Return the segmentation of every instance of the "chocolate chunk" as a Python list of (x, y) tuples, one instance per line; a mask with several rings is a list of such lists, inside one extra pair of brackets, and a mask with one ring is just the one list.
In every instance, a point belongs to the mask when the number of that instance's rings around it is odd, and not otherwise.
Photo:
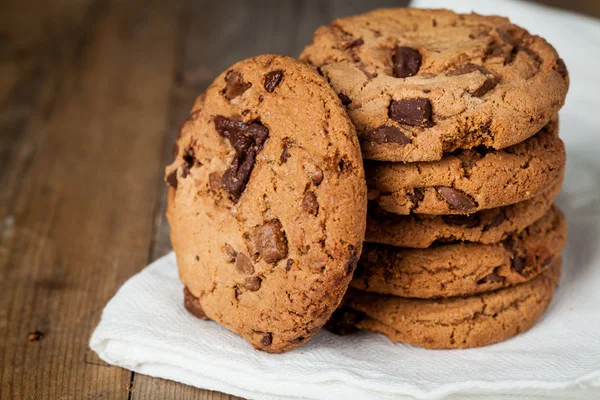
[(515, 254), (511, 262), (511, 268), (516, 272), (522, 275), (524, 270), (526, 266), (526, 261), (524, 257), (521, 257)]
[(541, 264), (543, 268), (551, 264), (553, 260), (553, 257), (551, 256), (549, 256), (543, 260)]
[(390, 103), (389, 110), (389, 117), (393, 120), (403, 124), (414, 126), (430, 127), (434, 125), (432, 121), (432, 107), (430, 101), (425, 98), (408, 98), (410, 99), (394, 100)]
[(198, 318), (204, 320), (208, 319), (201, 306), (200, 300), (196, 297), (189, 291), (187, 287), (184, 287), (184, 306), (189, 313)]
[(261, 345), (266, 347), (271, 345), (272, 343), (272, 334), (270, 333), (265, 333), (262, 338), (261, 341)]
[(460, 66), (455, 67), (454, 69), (448, 72), (447, 76), (453, 76), (462, 75), (470, 73), (477, 71), (484, 75), (486, 79), (485, 80), (480, 87), (470, 92), (473, 96), (478, 97), (482, 96), (497, 85), (500, 79), (495, 75), (486, 69), (481, 66), (472, 63), (468, 63)]
[(244, 283), (244, 288), (251, 291), (257, 291), (260, 289), (262, 281), (260, 277), (256, 276), (251, 277), (247, 278), (246, 279)]
[(294, 261), (293, 259), (288, 259), (286, 263), (286, 268), (285, 266), (286, 271), (292, 270), (291, 269), (292, 265), (293, 267)]
[(286, 146), (283, 151), (280, 157), (281, 164), (282, 163), (288, 162), (287, 161), (291, 155), (288, 148)]
[(340, 92), (338, 95), (343, 105), (346, 106), (352, 103), (352, 101), (348, 96), (343, 93)]
[(361, 140), (367, 142), (374, 144), (397, 143), (403, 145), (411, 143), (411, 139), (404, 134), (399, 128), (392, 126), (385, 126), (385, 125), (374, 129), (362, 135)]
[(486, 93), (495, 87), (499, 81), (499, 78), (498, 78), (494, 76), (493, 78), (488, 78), (484, 81), (480, 87), (471, 92), (471, 94), (475, 97), (481, 97)]
[(485, 226), (483, 230), (486, 231), (490, 229), (498, 226), (505, 221), (506, 217), (506, 216), (504, 212), (505, 211), (499, 210), (495, 217), (494, 217), (490, 223)]
[(186, 178), (190, 173), (190, 169), (189, 167), (185, 162), (182, 166), (182, 178)]
[(272, 93), (279, 84), (281, 81), (283, 77), (283, 70), (277, 70), (273, 71), (268, 72), (265, 77), (264, 87), (267, 92)]
[(346, 335), (358, 332), (357, 324), (364, 319), (365, 315), (363, 312), (354, 309), (347, 306), (343, 306), (334, 311), (334, 312), (324, 327), (329, 331), (337, 335)]
[(232, 100), (242, 94), (253, 85), (249, 82), (244, 82), (242, 74), (236, 71), (231, 70), (225, 75), (226, 87), (224, 91), (224, 95), (228, 100)]
[(424, 192), (422, 188), (415, 188), (412, 193), (409, 197), (410, 201), (414, 204), (412, 208), (414, 208), (418, 206), (419, 202), (423, 200), (424, 196)]
[(513, 237), (511, 236), (502, 241), (502, 244), (503, 246), (506, 250), (511, 252), (514, 251), (515, 247), (516, 247), (516, 243)]
[(222, 246), (222, 250), (225, 254), (226, 258), (227, 263), (232, 263), (237, 260), (236, 259), (238, 255), (238, 253), (234, 250), (232, 246), (228, 244), (224, 244), (226, 245)]
[(422, 61), (422, 56), (418, 51), (412, 48), (404, 46), (396, 46), (394, 49), (394, 53), (392, 57), (393, 65), (393, 76), (399, 78), (404, 78), (416, 75), (420, 68)]
[(302, 203), (302, 208), (307, 212), (312, 215), (316, 216), (318, 214), (319, 206), (316, 195), (313, 191), (308, 191), (304, 196)]
[(471, 211), (477, 207), (477, 204), (473, 198), (469, 195), (460, 190), (454, 188), (448, 187), (438, 187), (437, 190), (441, 197), (442, 196), (452, 210), (463, 212), (467, 212)]
[(236, 269), (241, 273), (249, 275), (253, 274), (255, 272), (254, 267), (251, 261), (248, 257), (241, 253), (239, 253), (236, 258), (235, 261)]
[(216, 190), (222, 188), (222, 177), (220, 173), (216, 172), (213, 172), (209, 174), (209, 185), (211, 189)]
[(497, 266), (493, 271), (493, 272), (478, 281), (477, 282), (478, 286), (479, 284), (490, 283), (503, 283), (506, 279), (505, 277), (501, 276), (497, 273), (499, 268)]
[(200, 163), (195, 159), (195, 153), (194, 149), (190, 145), (185, 151), (183, 157), (184, 163), (182, 166), (182, 177), (185, 178), (189, 175), (191, 167), (192, 168), (196, 163)]
[(555, 66), (554, 68), (564, 79), (568, 75), (568, 71), (565, 64), (563, 59), (561, 58), (560, 57), (557, 61)]
[(355, 254), (351, 254), (351, 255), (346, 265), (346, 271), (348, 275), (352, 275), (355, 270), (359, 259), (358, 258)]
[(288, 252), (287, 239), (282, 226), (279, 220), (275, 219), (260, 226), (254, 229), (253, 236), (253, 242), (262, 258), (267, 263), (274, 263), (286, 257)]
[(353, 48), (358, 47), (364, 44), (364, 40), (361, 38), (359, 38), (345, 44), (345, 49), (349, 49)]
[(170, 174), (169, 173), (166, 179), (168, 185), (176, 189), (177, 189), (178, 185), (177, 174), (177, 170), (173, 170)]
[(316, 166), (315, 166), (313, 171), (309, 171), (308, 174), (311, 179), (316, 186), (317, 186), (323, 181), (324, 177), (324, 175), (322, 169)]
[(480, 221), (479, 220), (479, 214), (471, 214), (469, 215), (443, 215), (442, 218), (446, 224), (452, 225), (461, 226), (465, 228), (472, 228), (478, 225)]
[(185, 151), (183, 157), (183, 159), (186, 165), (190, 168), (194, 166), (196, 160), (195, 159), (195, 152), (193, 148), (194, 147), (189, 146)]
[(280, 156), (280, 161), (282, 164), (287, 162), (287, 160), (291, 157), (290, 148), (292, 144), (288, 137), (284, 138), (282, 144), (283, 150)]
[(483, 67), (472, 63), (467, 63), (459, 66), (455, 66), (446, 73), (447, 76), (458, 76), (468, 74), (474, 72), (480, 72), (485, 75), (490, 72)]
[(249, 179), (255, 162), (256, 157), (260, 152), (269, 136), (269, 130), (258, 121), (252, 122), (247, 124), (239, 121), (221, 116), (216, 116), (214, 119), (215, 127), (218, 133), (227, 138), (235, 150), (236, 154), (231, 165), (222, 178), (223, 186), (231, 195), (234, 202), (238, 200), (244, 190)]

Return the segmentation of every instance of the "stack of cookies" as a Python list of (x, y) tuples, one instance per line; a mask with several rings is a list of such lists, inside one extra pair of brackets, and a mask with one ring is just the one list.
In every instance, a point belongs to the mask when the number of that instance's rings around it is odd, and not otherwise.
[(358, 132), (365, 164), (369, 203), (366, 236), (362, 254), (342, 308), (334, 316), (329, 326), (343, 332), (352, 326), (385, 334), (392, 340), (428, 348), (460, 348), (480, 346), (501, 341), (530, 328), (548, 306), (560, 274), (562, 250), (566, 241), (566, 224), (562, 213), (552, 204), (561, 186), (565, 165), (565, 148), (559, 137), (557, 113), (565, 101), (569, 78), (563, 61), (546, 41), (499, 17), (460, 15), (444, 10), (395, 9), (374, 11), (366, 14), (337, 20), (330, 26), (319, 28), (300, 58), (317, 68), (338, 94)]
[(358, 328), (384, 333), (392, 340), (430, 348), (459, 348), (479, 346), (503, 340), (531, 327), (547, 307), (559, 277), (566, 232), (564, 217), (552, 203), (561, 186), (565, 164), (565, 149), (558, 135), (557, 113), (565, 101), (569, 78), (564, 64), (549, 43), (499, 17), (460, 15), (444, 10), (393, 9), (336, 20), (331, 26), (319, 28), (299, 60), (269, 54), (241, 61), (223, 72), (197, 100), (174, 145), (174, 161), (165, 169), (169, 193), (167, 216), (184, 292), (184, 307), (196, 317), (215, 321), (243, 337), (260, 351), (284, 352), (304, 344), (329, 321), (329, 328), (342, 332)]

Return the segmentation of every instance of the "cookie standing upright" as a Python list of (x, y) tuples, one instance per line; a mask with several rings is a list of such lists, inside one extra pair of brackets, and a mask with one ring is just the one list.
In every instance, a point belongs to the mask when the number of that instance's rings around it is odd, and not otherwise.
[(313, 40), (302, 53), (300, 58), (318, 68), (339, 94), (357, 128), (365, 158), (388, 161), (432, 161), (441, 159), (444, 153), (481, 146), (499, 149), (518, 143), (533, 135), (549, 122), (564, 103), (569, 81), (565, 65), (551, 45), (501, 17), (457, 14), (447, 10), (381, 9), (360, 15), (339, 19), (315, 32)]
[(171, 237), (178, 261), (180, 277), (186, 288), (186, 307), (196, 315), (214, 320), (242, 336), (257, 348), (271, 352), (282, 352), (301, 345), (318, 331), (338, 305), (347, 288), (361, 251), (366, 222), (366, 186), (360, 148), (355, 131), (338, 97), (323, 78), (307, 65), (286, 57), (265, 55), (238, 62), (220, 76), (195, 103), (190, 117), (183, 126), (174, 148), (175, 161), (166, 168), (166, 181), (170, 187), (167, 216), (171, 225)]

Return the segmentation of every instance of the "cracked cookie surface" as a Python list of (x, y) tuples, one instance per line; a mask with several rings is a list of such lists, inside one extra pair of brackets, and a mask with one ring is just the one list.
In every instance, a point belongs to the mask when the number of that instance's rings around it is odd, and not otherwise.
[(428, 298), (462, 296), (494, 290), (522, 283), (532, 279), (545, 271), (552, 262), (559, 257), (566, 243), (567, 231), (565, 217), (554, 205), (543, 217), (519, 233), (509, 236), (500, 243), (490, 244), (466, 243), (442, 244), (425, 249), (409, 249), (377, 244), (365, 243), (351, 286), (365, 291), (415, 298)]
[(363, 314), (345, 318), (360, 329), (368, 330), (385, 334), (392, 342), (401, 342), (420, 347), (435, 349), (470, 348), (488, 345), (508, 339), (531, 328), (543, 313), (549, 304), (560, 276), (561, 262), (560, 257), (541, 275), (523, 284), (495, 291), (469, 297), (461, 297), (433, 300), (410, 299), (364, 292), (354, 289), (349, 290), (344, 303)]
[(399, 163), (371, 161), (364, 163), (369, 189), (369, 199), (377, 202), (384, 210), (399, 214), (470, 214), (481, 210), (513, 204), (537, 196), (562, 180), (566, 159), (564, 143), (558, 136), (558, 121), (552, 121), (536, 135), (522, 142), (502, 150), (492, 150), (480, 148), (459, 151), (446, 155), (441, 161), (429, 162)]
[(481, 146), (499, 149), (518, 143), (535, 134), (552, 118), (563, 105), (569, 84), (567, 69), (552, 46), (542, 39), (513, 24), (506, 18), (473, 14), (463, 15), (444, 10), (426, 10), (402, 8), (376, 10), (365, 14), (339, 19), (315, 32), (312, 42), (304, 48), (300, 58), (318, 68), (338, 93), (358, 131), (364, 158), (386, 161), (433, 161), (441, 159), (444, 153)]
[(536, 197), (514, 204), (502, 207), (484, 210), (468, 215), (435, 215), (419, 214), (401, 215), (388, 212), (382, 209), (372, 201), (367, 216), (367, 228), (365, 236), (365, 242), (386, 244), (399, 247), (416, 248), (426, 248), (435, 243), (443, 243), (455, 241), (473, 242), (487, 244), (497, 243), (514, 233), (518, 233), (539, 219), (548, 211), (560, 189), (563, 180)]
[(166, 181), (169, 187), (167, 216), (171, 227), (171, 240), (177, 256), (180, 277), (185, 286), (185, 306), (194, 316), (216, 321), (245, 338), (256, 348), (270, 352), (287, 351), (304, 343), (319, 330), (336, 308), (346, 290), (361, 251), (366, 219), (366, 186), (360, 148), (355, 131), (338, 97), (323, 78), (307, 65), (287, 57), (264, 55), (239, 62), (218, 77), (210, 87), (195, 102), (190, 116), (183, 125), (174, 147), (174, 162), (166, 168)]

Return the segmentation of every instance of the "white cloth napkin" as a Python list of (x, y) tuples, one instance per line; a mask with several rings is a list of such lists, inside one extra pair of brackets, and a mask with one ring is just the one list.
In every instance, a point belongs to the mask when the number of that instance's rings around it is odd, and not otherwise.
[(383, 335), (365, 333), (340, 338), (323, 330), (305, 346), (286, 354), (273, 355), (253, 350), (245, 341), (213, 322), (201, 321), (189, 315), (183, 308), (182, 284), (178, 280), (175, 256), (170, 254), (156, 261), (126, 283), (106, 306), (100, 323), (90, 340), (90, 346), (105, 361), (140, 373), (174, 380), (198, 387), (221, 391), (253, 399), (480, 399), (484, 394), (486, 399), (600, 399), (600, 84), (600, 21), (523, 3), (500, 1), (456, 1), (416, 1), (419, 6), (447, 7), (451, 4), (457, 11), (467, 12), (474, 9), (482, 13), (508, 15), (516, 22), (548, 38), (557, 48), (566, 61), (572, 83), (567, 105), (561, 113), (562, 135), (569, 149), (566, 182), (558, 202), (568, 217), (570, 236), (564, 256), (564, 274), (550, 307), (539, 323), (528, 332), (502, 343), (478, 349), (447, 351), (426, 350), (389, 342)]

